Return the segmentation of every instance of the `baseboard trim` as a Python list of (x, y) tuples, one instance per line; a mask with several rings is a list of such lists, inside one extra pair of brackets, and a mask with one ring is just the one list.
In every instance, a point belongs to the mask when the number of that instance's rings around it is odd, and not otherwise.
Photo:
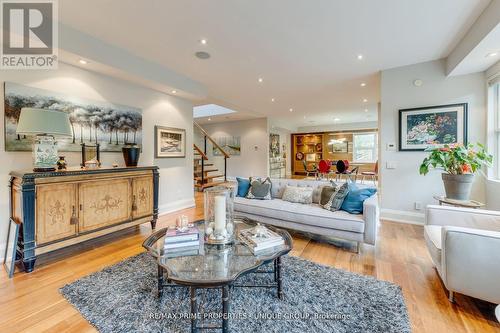
[(194, 197), (192, 198), (179, 200), (175, 201), (159, 206), (159, 216), (166, 215), (166, 214), (185, 209), (193, 207), (195, 207), (195, 202)]
[(419, 225), (424, 225), (425, 217), (424, 213), (419, 213), (399, 210), (387, 209), (380, 209), (380, 219), (389, 221), (394, 222)]

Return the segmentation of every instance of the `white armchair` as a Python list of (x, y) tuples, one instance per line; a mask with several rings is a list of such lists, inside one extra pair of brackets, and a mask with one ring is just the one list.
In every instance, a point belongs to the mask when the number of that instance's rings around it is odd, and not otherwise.
[(449, 292), (449, 299), (453, 302), (453, 293), (456, 292), (498, 304), (500, 303), (500, 212), (493, 211), (430, 205), (426, 210), (426, 219), (424, 229), (424, 237), (433, 262), (444, 284)]

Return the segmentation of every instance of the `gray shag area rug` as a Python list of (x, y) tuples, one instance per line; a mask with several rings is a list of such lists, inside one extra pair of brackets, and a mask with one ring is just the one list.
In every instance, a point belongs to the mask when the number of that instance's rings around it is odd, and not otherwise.
[[(385, 332), (412, 332), (401, 288), (395, 284), (325, 266), (287, 255), (283, 260), (284, 300), (280, 301), (276, 296), (276, 289), (256, 288), (235, 288), (231, 290), (230, 327), (231, 332)], [(60, 291), (69, 302), (74, 305), (87, 320), (101, 332), (190, 332), (190, 314), (189, 289), (182, 287), (165, 287), (162, 299), (157, 298), (157, 268), (155, 259), (145, 252), (64, 286)], [(199, 290), (198, 298), (207, 317), (221, 313), (221, 289)], [(247, 274), (236, 282), (263, 282), (272, 279), (272, 274)], [(203, 323), (221, 323), (212, 318)]]

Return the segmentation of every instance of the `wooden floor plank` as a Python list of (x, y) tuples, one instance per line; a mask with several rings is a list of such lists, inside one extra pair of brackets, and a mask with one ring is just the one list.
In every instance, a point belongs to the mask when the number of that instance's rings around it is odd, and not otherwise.
[[(401, 286), (408, 309), (413, 332), (451, 332), (455, 333), (500, 332), (500, 325), (494, 320), (494, 305), (462, 295), (457, 295), (457, 304), (451, 304), (447, 299), (447, 294), (433, 266), (422, 236), (423, 231), (421, 226), (382, 222), (380, 226), (376, 247), (363, 245), (360, 254), (353, 253), (354, 248), (350, 242), (339, 242), (340, 247), (314, 240), (299, 234), (294, 234), (294, 249), (290, 254), (322, 264), (366, 275), (370, 275), (382, 280), (393, 282)], [(4, 270), (0, 271), (0, 332), (97, 332), (57, 291), (64, 285), (143, 251), (142, 242), (152, 232), (148, 223), (134, 229), (96, 241), (61, 251), (37, 262), (36, 270), (28, 275), (22, 272), (16, 273), (13, 279), (8, 279)], [(190, 220), (200, 219), (203, 215), (203, 193), (196, 193), (196, 207), (162, 216), (158, 222), (158, 228), (174, 224), (177, 216), (183, 214), (188, 216)]]

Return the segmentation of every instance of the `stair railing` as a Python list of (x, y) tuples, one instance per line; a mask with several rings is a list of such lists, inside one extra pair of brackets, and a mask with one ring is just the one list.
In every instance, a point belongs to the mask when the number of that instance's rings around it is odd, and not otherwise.
[(201, 181), (203, 186), (204, 182), (204, 161), (209, 158), (205, 159), (207, 152), (207, 140), (208, 140), (212, 143), (213, 147), (220, 151), (220, 152), (224, 157), (224, 181), (227, 181), (227, 159), (231, 156), (226, 152), (224, 151), (222, 147), (221, 148), (214, 139), (210, 137), (206, 131), (197, 123), (193, 122), (196, 127), (200, 130), (203, 135), (204, 142), (202, 143), (204, 144), (203, 151), (200, 150), (199, 152), (202, 157), (201, 162), (201, 171), (202, 177)]

